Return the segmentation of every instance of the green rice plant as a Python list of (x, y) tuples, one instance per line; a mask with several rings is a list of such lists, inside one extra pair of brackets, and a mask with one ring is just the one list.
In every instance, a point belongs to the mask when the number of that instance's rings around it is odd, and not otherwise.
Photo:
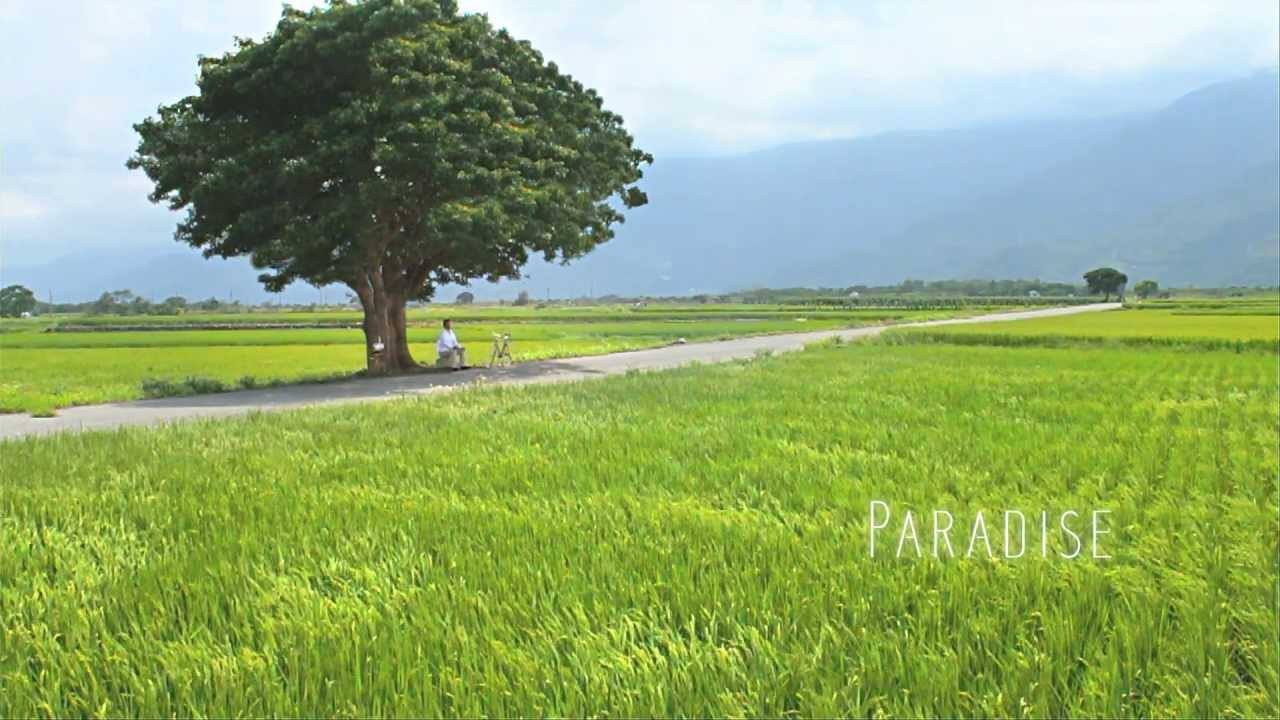
[(889, 333), (898, 343), (942, 343), (962, 345), (983, 345), (1001, 347), (1048, 347), (1061, 348), (1084, 347), (1161, 347), (1198, 352), (1206, 351), (1261, 352), (1273, 353), (1280, 352), (1280, 341), (1255, 338), (1249, 340), (1206, 337), (1112, 336), (1080, 335), (955, 332), (940, 330), (913, 329), (908, 331)]
[[(926, 313), (905, 308), (889, 308), (872, 303), (868, 307), (809, 309), (797, 306), (760, 304), (681, 304), (663, 302), (639, 307), (628, 305), (565, 305), (542, 307), (520, 307), (485, 305), (460, 306), (436, 305), (409, 309), (406, 319), (411, 326), (437, 327), (443, 318), (450, 317), (463, 323), (580, 322), (613, 322), (630, 319), (657, 321), (679, 319), (712, 320), (728, 317), (758, 320), (787, 319), (799, 314), (816, 315), (829, 319), (887, 320)], [(152, 330), (238, 328), (242, 329), (265, 328), (290, 329), (359, 328), (362, 318), (358, 309), (316, 311), (297, 310), (279, 311), (258, 310), (238, 312), (191, 312), (178, 315), (109, 315), (67, 314), (24, 319), (0, 319), (0, 334), (15, 332), (50, 331), (60, 334), (83, 334), (89, 331), (116, 332), (139, 329)]]
[(1148, 310), (1171, 310), (1178, 314), (1223, 315), (1280, 315), (1280, 294), (1274, 292), (1260, 293), (1234, 298), (1185, 298), (1150, 300), (1131, 303), (1126, 306), (1131, 309)]
[[(855, 343), (773, 358), (543, 387), (495, 387), (411, 400), (7, 442), (0, 451), (0, 716), (730, 716), (1270, 717), (1280, 709), (1280, 647), (1275, 630), (1280, 408), (1277, 355), (1118, 347), (1067, 349)], [(1110, 509), (1108, 559), (941, 557), (868, 553), (869, 502), (879, 499), (901, 512), (946, 508), (958, 519), (1005, 509)]]
[(1205, 349), (1235, 349), (1238, 342), (1241, 349), (1274, 351), (1280, 343), (1280, 317), (1241, 315), (1185, 315), (1170, 311), (1134, 311), (1124, 310), (1022, 320), (1015, 322), (1000, 322), (945, 326), (914, 330), (935, 340), (963, 342), (962, 336), (969, 336), (974, 343), (1018, 345), (1027, 343), (1067, 345), (1098, 341), (1135, 345), (1174, 345)]

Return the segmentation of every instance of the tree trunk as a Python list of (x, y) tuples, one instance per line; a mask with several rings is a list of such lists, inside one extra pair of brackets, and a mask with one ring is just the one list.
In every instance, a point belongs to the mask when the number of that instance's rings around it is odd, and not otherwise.
[(390, 320), (392, 333), (395, 339), (395, 347), (397, 355), (397, 363), (399, 371), (405, 371), (418, 366), (411, 354), (407, 338), (406, 309), (406, 300), (398, 299), (392, 303), (389, 320)]
[(387, 289), (378, 273), (370, 273), (366, 282), (356, 282), (351, 285), (361, 303), (364, 314), (363, 326), (367, 362), (366, 373), (371, 376), (383, 376), (407, 371), (416, 367), (405, 340), (405, 321), (404, 312), (406, 301), (403, 297)]

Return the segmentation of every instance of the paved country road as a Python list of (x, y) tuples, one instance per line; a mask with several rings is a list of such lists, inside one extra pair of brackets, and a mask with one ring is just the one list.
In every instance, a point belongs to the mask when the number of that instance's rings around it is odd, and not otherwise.
[(751, 357), (760, 352), (788, 352), (802, 349), (806, 345), (836, 337), (854, 339), (875, 336), (889, 328), (924, 327), (1049, 317), (1117, 309), (1120, 303), (1095, 304), (993, 314), (964, 318), (837, 330), (746, 337), (716, 342), (694, 343), (604, 355), (524, 363), (501, 369), (479, 369), (450, 373), (433, 373), (387, 378), (359, 379), (323, 384), (303, 384), (267, 389), (64, 408), (53, 418), (35, 418), (29, 415), (0, 415), (0, 438), (15, 438), (69, 431), (98, 430), (134, 425), (153, 425), (189, 419), (230, 417), (257, 411), (277, 411), (307, 406), (392, 399), (440, 392), (478, 382), (510, 384), (548, 383), (595, 378), (638, 370), (661, 370), (693, 363), (715, 363)]

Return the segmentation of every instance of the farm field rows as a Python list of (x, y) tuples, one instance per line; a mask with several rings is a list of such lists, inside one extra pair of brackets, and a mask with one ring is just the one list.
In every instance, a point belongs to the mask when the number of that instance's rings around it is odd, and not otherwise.
[[(47, 413), (61, 407), (144, 398), (144, 384), (156, 381), (180, 382), (189, 377), (233, 387), (346, 377), (364, 368), (363, 333), (358, 329), (308, 328), (296, 329), (176, 330), (152, 331), (58, 332), (12, 331), (0, 334), (0, 411)], [(953, 316), (961, 313), (892, 311), (812, 313), (774, 312), (740, 317), (729, 312), (707, 315), (704, 306), (696, 309), (701, 315), (635, 312), (618, 309), (588, 321), (567, 320), (554, 313), (531, 320), (523, 309), (487, 309), (490, 316), (500, 310), (511, 312), (508, 320), (458, 320), (459, 339), (468, 346), (472, 362), (486, 362), (494, 332), (511, 333), (516, 360), (533, 360), (607, 353), (665, 345), (680, 339), (703, 341), (752, 334), (810, 331), (916, 319)], [(410, 326), (408, 333), (414, 356), (423, 363), (434, 363), (438, 324)], [(327, 317), (298, 313), (312, 323), (348, 319), (337, 312)], [(223, 316), (186, 315), (187, 322), (226, 322)], [(111, 318), (118, 324), (135, 323), (138, 317)], [(422, 311), (414, 320), (425, 323)]]
[[(476, 305), (428, 305), (411, 308), (406, 312), (409, 325), (437, 327), (445, 317), (463, 322), (565, 322), (718, 319), (726, 317), (760, 319), (790, 319), (800, 316), (831, 319), (897, 318), (940, 312), (934, 309), (903, 307), (873, 307), (833, 308), (770, 304), (700, 304), (656, 303), (649, 305), (550, 305), (546, 306)], [(293, 309), (288, 310), (254, 309), (237, 312), (191, 311), (174, 315), (149, 315), (79, 314), (46, 316), (22, 319), (0, 319), (0, 333), (39, 330), (52, 326), (67, 325), (108, 328), (115, 326), (143, 326), (160, 328), (198, 324), (242, 325), (271, 324), (344, 324), (358, 328), (362, 317), (358, 309), (329, 307), (315, 310)], [(979, 303), (970, 308), (973, 313), (1006, 307), (1001, 304)], [(956, 309), (948, 308), (940, 311), (949, 314)]]
[(980, 323), (907, 330), (918, 338), (931, 338), (946, 342), (965, 342), (981, 344), (1037, 344), (1083, 342), (1141, 345), (1155, 345), (1273, 351), (1280, 347), (1280, 313), (1229, 313), (1216, 309), (1203, 312), (1147, 309), (1142, 311), (1126, 310), (1096, 314), (1033, 319), (1011, 323)]
[(1268, 315), (1280, 315), (1280, 294), (1273, 292), (1255, 292), (1244, 297), (1222, 298), (1189, 298), (1161, 299), (1142, 301), (1129, 307), (1140, 310), (1170, 310), (1178, 313), (1206, 315), (1233, 314)]
[[(470, 390), (429, 399), (11, 442), (0, 453), (0, 662), (0, 715), (655, 715), (1270, 716), (1280, 707), (1275, 569), (1280, 355), (1160, 347), (999, 347), (905, 342), (891, 338), (757, 360), (550, 387)], [(879, 498), (899, 512), (946, 508), (963, 525), (978, 512), (1109, 509), (1108, 559), (1029, 555), (1021, 558), (868, 555), (868, 503)], [(1049, 548), (1064, 551), (1066, 536), (1050, 532)]]

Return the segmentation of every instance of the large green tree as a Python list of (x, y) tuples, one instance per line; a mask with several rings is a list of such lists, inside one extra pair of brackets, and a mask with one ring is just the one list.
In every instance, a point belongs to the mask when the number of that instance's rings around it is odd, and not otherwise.
[(599, 95), (564, 73), (527, 43), (493, 27), (485, 16), (461, 14), (453, 0), (331, 0), (327, 6), (306, 12), (286, 8), (274, 32), (261, 41), (239, 39), (232, 53), (200, 60), (199, 93), (162, 108), (135, 128), (142, 139), (128, 166), (142, 169), (155, 184), (150, 199), (187, 212), (175, 235), (210, 256), (250, 256), (268, 290), (280, 290), (293, 281), (349, 285), (363, 306), (369, 372), (378, 375), (414, 366), (405, 335), (405, 304), (414, 299), (429, 299), (440, 284), (516, 277), (531, 255), (568, 262), (611, 238), (624, 209), (645, 204), (646, 197), (635, 185), (651, 157), (635, 147), (621, 117), (605, 109)]
[(0, 289), (0, 316), (9, 317), (17, 317), (24, 313), (33, 312), (37, 305), (34, 293), (29, 289), (21, 285), (14, 284)]
[(1100, 267), (1085, 273), (1083, 277), (1090, 293), (1095, 294), (1101, 293), (1105, 296), (1103, 301), (1109, 301), (1112, 294), (1118, 294), (1123, 301), (1124, 288), (1128, 281), (1127, 275), (1120, 271), (1110, 267)]

